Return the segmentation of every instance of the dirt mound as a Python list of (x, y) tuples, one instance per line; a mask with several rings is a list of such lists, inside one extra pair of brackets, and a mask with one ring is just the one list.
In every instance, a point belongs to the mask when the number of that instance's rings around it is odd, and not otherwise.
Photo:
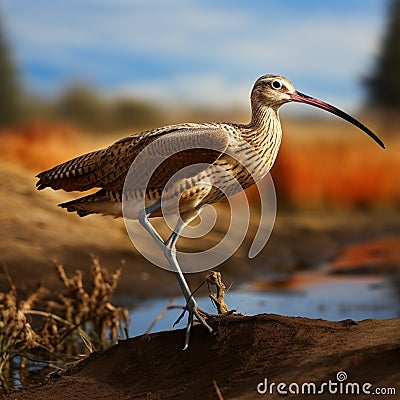
[[(342, 390), (338, 383), (358, 383), (361, 394), (356, 398), (367, 399), (378, 389), (396, 388), (397, 397), (400, 392), (400, 340), (399, 329), (400, 319), (384, 320), (368, 320), (357, 323), (353, 321), (332, 322), (265, 314), (251, 317), (233, 316), (212, 322), (217, 335), (210, 335), (200, 326), (194, 326), (190, 348), (186, 351), (181, 351), (185, 332), (181, 330), (155, 333), (123, 341), (106, 351), (95, 353), (56, 380), (43, 386), (6, 396), (10, 400), (86, 398), (84, 399), (217, 399), (216, 384), (225, 399), (249, 399), (260, 398), (256, 387), (266, 379), (269, 384), (265, 397), (273, 399), (284, 398), (274, 386), (270, 395), (271, 383), (286, 383), (287, 392), (291, 382), (296, 383), (301, 391), (303, 383), (314, 383), (317, 389), (325, 388), (323, 399), (342, 398), (347, 396), (329, 394), (327, 386), (320, 386), (326, 382), (337, 383), (337, 391)], [(362, 394), (363, 383), (371, 383), (370, 387), (363, 386), (372, 394)], [(287, 393), (287, 398), (299, 398), (298, 394)], [(347, 374), (347, 380), (343, 375), (336, 375), (341, 371)], [(265, 386), (261, 384), (258, 389), (263, 390)], [(291, 389), (295, 391), (297, 386), (292, 385)]]

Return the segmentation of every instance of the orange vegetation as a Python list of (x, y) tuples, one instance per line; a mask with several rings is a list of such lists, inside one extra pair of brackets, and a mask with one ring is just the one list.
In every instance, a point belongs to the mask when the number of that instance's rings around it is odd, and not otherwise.
[(5, 161), (18, 163), (18, 164), (31, 169), (37, 171), (49, 168), (72, 157), (79, 155), (84, 150), (85, 142), (75, 129), (68, 124), (54, 123), (34, 123), (24, 125), (19, 127), (1, 131), (0, 136), (1, 143), (0, 150), (0, 158)]
[[(332, 265), (332, 270), (336, 272), (345, 271), (349, 271), (353, 269), (360, 270), (367, 272), (369, 268), (376, 267), (383, 269), (384, 272), (387, 271), (388, 266), (392, 266), (395, 271), (400, 263), (400, 237), (391, 237), (350, 246), (341, 251), (333, 262)], [(382, 268), (386, 265), (386, 269)]]
[(387, 149), (383, 150), (366, 137), (354, 137), (349, 133), (350, 137), (341, 136), (335, 140), (317, 135), (300, 140), (284, 137), (278, 158), (272, 172), (277, 191), (278, 201), (286, 202), (295, 207), (310, 206), (318, 206), (329, 207), (333, 205), (348, 206), (367, 206), (376, 205), (391, 206), (400, 204), (400, 159), (399, 155), (400, 141), (393, 138), (385, 140)]

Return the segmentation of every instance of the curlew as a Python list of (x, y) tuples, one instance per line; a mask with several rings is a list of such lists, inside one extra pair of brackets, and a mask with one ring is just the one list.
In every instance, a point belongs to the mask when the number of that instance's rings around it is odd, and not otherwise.
[[(281, 141), (282, 132), (278, 114), (279, 109), (284, 103), (295, 102), (304, 103), (323, 109), (340, 117), (358, 127), (384, 148), (383, 142), (367, 127), (343, 111), (329, 104), (297, 91), (289, 80), (282, 76), (269, 74), (261, 77), (255, 82), (251, 94), (252, 119), (249, 124), (219, 123), (189, 123), (166, 126), (126, 137), (103, 149), (80, 156), (39, 174), (37, 185), (39, 190), (49, 187), (55, 190), (62, 189), (66, 191), (84, 191), (95, 188), (100, 188), (96, 193), (61, 204), (68, 212), (76, 212), (80, 217), (97, 213), (121, 218), (123, 196), (133, 202), (143, 200), (144, 208), (131, 211), (130, 218), (138, 220), (156, 242), (163, 248), (165, 256), (176, 275), (186, 301), (188, 316), (184, 348), (188, 347), (194, 317), (210, 332), (213, 332), (206, 320), (210, 315), (199, 308), (188, 286), (176, 257), (176, 243), (182, 231), (200, 212), (204, 205), (214, 203), (238, 190), (229, 190), (235, 179), (240, 185), (240, 190), (246, 189), (267, 174), (275, 161)], [(176, 149), (175, 153), (158, 166), (145, 188), (139, 181), (131, 184), (125, 193), (124, 184), (130, 167), (142, 151), (152, 143), (156, 144), (148, 156), (163, 154), (165, 149)], [(169, 213), (179, 213), (181, 218), (169, 238), (164, 241), (151, 224), (148, 218), (160, 216), (163, 189), (169, 192), (167, 198), (172, 202), (178, 201), (178, 208), (170, 207)], [(223, 179), (224, 191), (217, 185)], [(185, 170), (184, 175), (175, 174), (179, 170)], [(173, 175), (178, 177), (172, 182), (168, 182)], [(197, 164), (196, 168), (185, 168)]]

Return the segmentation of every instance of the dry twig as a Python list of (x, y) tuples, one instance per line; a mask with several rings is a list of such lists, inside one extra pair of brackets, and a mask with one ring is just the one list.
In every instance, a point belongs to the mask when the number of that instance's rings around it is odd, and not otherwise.
[(218, 399), (219, 400), (224, 400), (223, 396), (222, 395), (221, 391), (218, 386), (216, 381), (215, 380), (211, 381), (213, 382), (214, 388), (216, 392)]
[[(226, 292), (226, 288), (222, 281), (220, 272), (212, 271), (211, 270), (211, 274), (206, 277), (209, 290), (209, 296), (215, 305), (219, 314), (229, 313), (228, 307), (225, 302), (224, 297)], [(216, 292), (215, 294), (211, 292), (210, 285), (216, 286)]]

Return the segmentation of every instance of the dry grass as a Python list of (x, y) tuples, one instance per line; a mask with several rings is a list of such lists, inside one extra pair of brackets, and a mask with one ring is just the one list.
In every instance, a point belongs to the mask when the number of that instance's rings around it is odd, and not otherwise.
[(96, 349), (104, 349), (115, 343), (119, 336), (119, 330), (123, 327), (127, 337), (128, 311), (112, 305), (111, 299), (119, 280), (121, 272), (121, 266), (112, 275), (105, 269), (101, 267), (97, 259), (93, 257), (93, 263), (90, 270), (89, 283), (85, 289), (82, 279), (82, 272), (78, 270), (73, 277), (69, 278), (61, 265), (56, 265), (56, 270), (62, 284), (62, 288), (58, 294), (53, 295), (46, 288), (41, 287), (25, 299), (21, 299), (6, 269), (4, 269), (10, 285), (10, 290), (5, 293), (0, 293), (0, 379), (5, 389), (12, 387), (11, 376), (12, 368), (24, 369), (29, 361), (35, 360), (49, 364), (62, 366), (66, 362), (78, 359)]

